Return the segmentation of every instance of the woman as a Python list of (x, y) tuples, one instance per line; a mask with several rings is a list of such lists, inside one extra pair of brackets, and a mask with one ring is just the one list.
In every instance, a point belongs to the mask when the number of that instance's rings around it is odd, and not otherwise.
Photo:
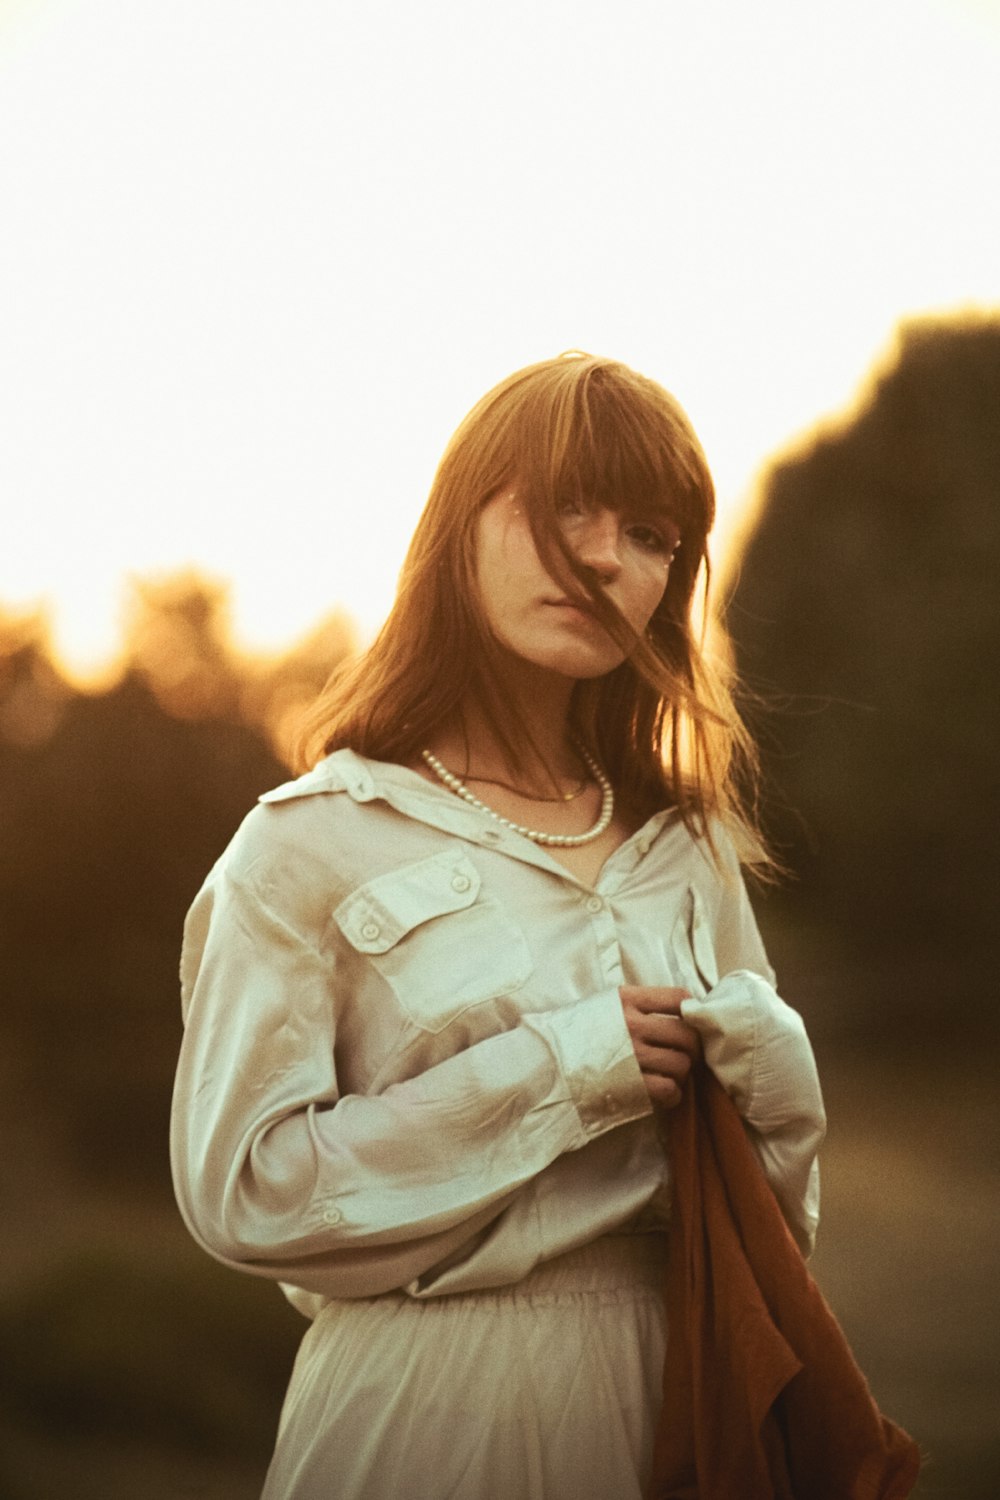
[(172, 1152), (178, 1200), (192, 1234), (219, 1260), (277, 1281), (312, 1322), (296, 1362), (264, 1493), (266, 1500), (491, 1500), (638, 1500), (648, 1473), (664, 1358), (663, 1269), (669, 1190), (661, 1131), (699, 1049), (738, 1105), (791, 1230), (808, 1254), (818, 1209), (815, 1158), (824, 1122), (814, 1063), (799, 1017), (778, 999), (739, 873), (736, 849), (756, 847), (734, 787), (751, 754), (725, 688), (701, 657), (690, 619), (715, 504), (698, 439), (672, 396), (619, 363), (575, 353), (528, 367), (496, 387), (465, 418), (446, 451), (408, 554), (395, 607), (374, 646), (327, 689), (314, 719), (322, 758), (309, 774), (264, 796), (211, 873), (189, 914), (181, 969), (186, 1023), (174, 1105)]

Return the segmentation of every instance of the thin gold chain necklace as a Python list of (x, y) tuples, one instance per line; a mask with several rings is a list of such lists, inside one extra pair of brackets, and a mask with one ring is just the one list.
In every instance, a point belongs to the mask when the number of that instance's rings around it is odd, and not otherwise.
[(441, 761), (426, 748), (421, 751), (422, 758), (444, 785), (474, 808), (487, 814), (502, 825), (538, 844), (565, 847), (574, 847), (586, 844), (601, 836), (610, 824), (614, 813), (614, 793), (610, 780), (582, 745), (577, 745), (579, 752), (602, 792), (601, 811), (596, 823), (586, 832), (576, 835), (553, 834), (529, 828), (503, 816), (473, 794), (460, 778), (446, 768)]
[(477, 783), (498, 786), (526, 800), (552, 804), (574, 801), (581, 796), (588, 786), (592, 784), (590, 776), (584, 777), (573, 791), (561, 793), (556, 796), (542, 796), (524, 792), (514, 786), (499, 779), (480, 776), (470, 776), (467, 771), (466, 776), (469, 781)]

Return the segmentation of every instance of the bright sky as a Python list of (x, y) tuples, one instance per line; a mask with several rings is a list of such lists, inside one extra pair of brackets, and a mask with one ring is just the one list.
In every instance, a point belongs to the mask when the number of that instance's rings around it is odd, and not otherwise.
[(50, 603), (59, 647), (80, 672), (113, 652), (128, 574), (160, 574), (189, 564), (232, 581), (236, 634), (247, 646), (286, 646), (340, 602), (370, 631), (387, 610), (403, 553), (446, 439), (475, 399), (509, 371), (572, 346), (620, 357), (674, 390), (693, 417), (718, 478), (726, 536), (763, 462), (825, 414), (844, 408), (905, 314), (999, 304), (1000, 0), (618, 0), (614, 6), (581, 0), (269, 0), (0, 0), (0, 603)]

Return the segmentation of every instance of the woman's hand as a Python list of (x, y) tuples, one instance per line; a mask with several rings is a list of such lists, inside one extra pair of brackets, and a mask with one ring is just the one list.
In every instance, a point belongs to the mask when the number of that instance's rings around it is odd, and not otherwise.
[(654, 1104), (669, 1109), (680, 1103), (683, 1085), (694, 1061), (700, 1055), (701, 1045), (698, 1033), (680, 1018), (680, 1001), (690, 997), (690, 992), (681, 988), (666, 987), (622, 986), (619, 991), (626, 1023), (649, 1097)]

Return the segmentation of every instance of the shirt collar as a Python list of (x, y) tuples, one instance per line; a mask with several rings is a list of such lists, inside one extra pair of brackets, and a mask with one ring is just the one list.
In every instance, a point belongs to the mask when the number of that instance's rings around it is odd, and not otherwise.
[[(375, 761), (346, 747), (329, 754), (307, 773), (264, 794), (257, 800), (268, 804), (321, 794), (346, 792), (357, 804), (380, 799), (402, 814), (483, 848), (498, 851), (544, 870), (588, 891), (592, 888), (547, 852), (546, 848), (505, 827), (487, 813), (474, 808), (413, 770), (394, 763)], [(609, 856), (600, 874), (600, 885), (616, 890), (665, 832), (684, 828), (674, 809), (657, 812)]]
[[(505, 827), (487, 813), (474, 808), (414, 770), (397, 764), (371, 760), (349, 749), (337, 750), (315, 769), (326, 768), (322, 781), (333, 780), (358, 803), (379, 798), (402, 814), (482, 847), (502, 852), (586, 889), (592, 888), (547, 852), (546, 848)], [(656, 813), (609, 856), (601, 873), (601, 881), (614, 871), (618, 877), (615, 884), (634, 869), (666, 828), (682, 826), (674, 810), (668, 809)], [(316, 790), (331, 789), (318, 784)]]

